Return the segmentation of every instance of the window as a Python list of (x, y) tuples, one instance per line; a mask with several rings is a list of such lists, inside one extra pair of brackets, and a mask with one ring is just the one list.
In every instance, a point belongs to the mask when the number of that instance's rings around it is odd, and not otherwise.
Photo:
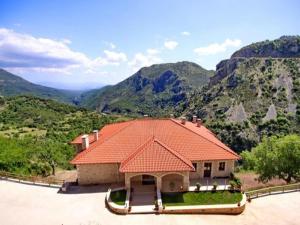
[(197, 172), (197, 163), (192, 163), (192, 164), (195, 169), (194, 173), (195, 172)]
[(224, 171), (225, 169), (225, 162), (220, 162), (219, 165), (219, 171)]

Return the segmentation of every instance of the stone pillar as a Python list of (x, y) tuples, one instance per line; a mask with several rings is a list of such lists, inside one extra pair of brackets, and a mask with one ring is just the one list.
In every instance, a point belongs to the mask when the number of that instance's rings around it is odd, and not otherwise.
[(162, 186), (162, 180), (161, 176), (157, 177), (156, 178), (156, 185), (158, 190), (161, 190)]
[(130, 180), (131, 176), (127, 173), (125, 173), (125, 187), (126, 189), (130, 189)]
[(183, 187), (184, 191), (187, 191), (189, 188), (190, 181), (189, 180), (189, 172), (186, 172), (186, 174), (184, 174), (183, 179)]

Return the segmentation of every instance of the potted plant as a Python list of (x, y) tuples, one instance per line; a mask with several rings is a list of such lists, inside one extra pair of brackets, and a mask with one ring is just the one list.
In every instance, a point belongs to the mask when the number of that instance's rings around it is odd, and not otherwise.
[(154, 202), (155, 207), (154, 210), (158, 210), (159, 209), (158, 202), (156, 199)]
[(198, 181), (196, 184), (196, 191), (199, 192), (201, 187), (201, 185)]
[(218, 186), (218, 182), (217, 184), (216, 180), (213, 184), (213, 186), (212, 191), (216, 191)]

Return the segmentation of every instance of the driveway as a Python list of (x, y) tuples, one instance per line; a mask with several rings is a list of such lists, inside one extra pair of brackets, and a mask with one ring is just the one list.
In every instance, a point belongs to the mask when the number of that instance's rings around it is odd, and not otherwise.
[(237, 216), (219, 215), (131, 215), (122, 216), (113, 214), (106, 209), (104, 201), (106, 187), (101, 186), (97, 186), (86, 188), (74, 189), (72, 194), (61, 194), (57, 193), (58, 189), (54, 188), (36, 186), (0, 180), (0, 224), (7, 225), (21, 225), (25, 224), (30, 225), (74, 225), (124, 225), (140, 225), (161, 224), (165, 225), (204, 224), (220, 225), (249, 224), (268, 224), (272, 225), (291, 224), (299, 225), (300, 205), (300, 192), (284, 194), (274, 195), (253, 200), (250, 204), (247, 204), (246, 209), (242, 214)]

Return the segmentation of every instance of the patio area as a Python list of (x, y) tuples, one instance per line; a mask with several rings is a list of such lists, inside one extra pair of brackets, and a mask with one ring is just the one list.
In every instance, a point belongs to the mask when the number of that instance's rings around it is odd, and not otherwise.
[(218, 183), (217, 190), (228, 190), (230, 186), (229, 183), (229, 178), (199, 178), (197, 179), (192, 179), (190, 180), (189, 191), (194, 191), (198, 182), (200, 185), (200, 191), (208, 191), (213, 189), (213, 186), (216, 181), (217, 185)]

